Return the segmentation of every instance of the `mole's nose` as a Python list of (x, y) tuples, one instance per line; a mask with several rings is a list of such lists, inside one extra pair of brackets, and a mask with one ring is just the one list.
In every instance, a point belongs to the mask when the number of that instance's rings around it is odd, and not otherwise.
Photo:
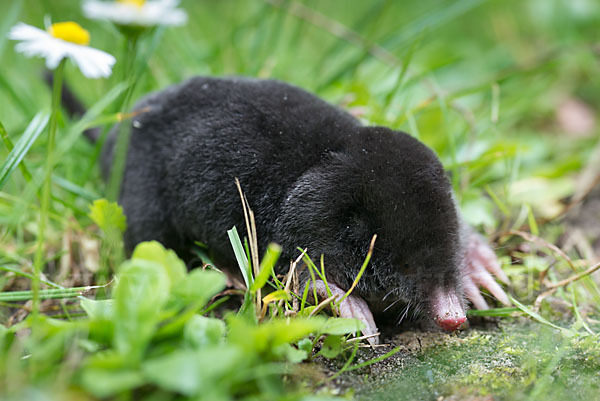
[(462, 302), (454, 289), (447, 289), (437, 288), (432, 291), (431, 296), (431, 314), (434, 321), (442, 328), (447, 331), (456, 331), (466, 320), (466, 314)]
[(445, 318), (439, 319), (436, 321), (440, 327), (441, 327), (445, 330), (451, 332), (456, 330), (466, 321), (466, 317), (462, 316), (463, 317)]

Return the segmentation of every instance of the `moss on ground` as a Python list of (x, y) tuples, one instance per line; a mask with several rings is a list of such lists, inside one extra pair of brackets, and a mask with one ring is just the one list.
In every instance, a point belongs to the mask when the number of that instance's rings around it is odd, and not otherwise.
[(334, 384), (341, 388), (353, 388), (353, 396), (359, 400), (383, 401), (388, 400), (558, 400), (600, 400), (600, 345), (594, 337), (569, 337), (550, 328), (522, 319), (506, 319), (496, 328), (471, 328), (456, 335), (422, 332), (404, 332), (388, 340), (391, 346), (375, 350), (363, 350), (358, 357), (359, 362), (381, 355), (396, 346), (402, 346), (402, 351), (383, 362), (342, 375)]

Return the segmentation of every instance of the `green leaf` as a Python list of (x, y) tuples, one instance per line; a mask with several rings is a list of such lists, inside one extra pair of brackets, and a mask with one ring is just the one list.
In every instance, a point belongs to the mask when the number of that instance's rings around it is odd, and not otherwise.
[(184, 340), (194, 348), (204, 348), (210, 346), (214, 346), (223, 343), (226, 330), (225, 323), (220, 319), (204, 317), (205, 316), (195, 315), (185, 324), (184, 331)]
[(317, 316), (311, 318), (279, 319), (274, 319), (259, 325), (250, 324), (246, 318), (235, 316), (228, 316), (227, 319), (229, 329), (228, 338), (231, 343), (239, 345), (244, 348), (249, 352), (268, 353), (275, 347), (283, 344), (296, 342), (310, 334), (318, 332), (324, 327), (326, 320), (321, 317)]
[(277, 347), (273, 348), (273, 353), (281, 359), (285, 360), (292, 363), (299, 363), (307, 359), (308, 353), (304, 350), (295, 348), (291, 345), (286, 343), (287, 344), (282, 344)]
[(177, 297), (187, 304), (194, 302), (198, 309), (202, 307), (215, 295), (224, 289), (226, 284), (226, 278), (224, 274), (214, 271), (197, 269), (190, 272), (185, 279), (180, 281), (173, 286), (172, 292), (175, 297)]
[(114, 303), (112, 299), (106, 300), (94, 300), (86, 298), (82, 298), (80, 304), (82, 308), (86, 313), (90, 319), (102, 321), (103, 320), (112, 320), (114, 307)]
[(261, 262), (260, 266), (260, 270), (258, 274), (250, 288), (250, 291), (254, 293), (255, 292), (263, 287), (272, 273), (276, 263), (281, 253), (281, 247), (275, 243), (271, 243), (268, 247), (266, 253)]
[(132, 259), (140, 259), (157, 263), (161, 265), (169, 276), (171, 283), (173, 284), (177, 283), (186, 277), (186, 273), (187, 269), (183, 261), (179, 259), (175, 252), (171, 250), (167, 250), (163, 245), (156, 241), (151, 241), (147, 242), (143, 242), (137, 245), (132, 255)]
[(342, 351), (342, 335), (330, 335), (325, 338), (322, 347), (318, 355), (322, 355), (327, 358), (332, 359), (338, 356)]
[(142, 368), (143, 374), (149, 381), (166, 390), (178, 392), (188, 396), (192, 396), (213, 386), (215, 381), (234, 375), (233, 370), (237, 370), (244, 357), (237, 347), (221, 346), (192, 352), (185, 350), (179, 350), (168, 354), (162, 357), (146, 361)]
[(122, 233), (126, 228), (126, 218), (121, 207), (115, 202), (110, 202), (105, 199), (99, 199), (94, 201), (90, 209), (89, 217), (107, 234), (115, 229)]
[(193, 353), (187, 351), (179, 350), (166, 355), (166, 356), (145, 362), (142, 368), (143, 372), (147, 379), (165, 390), (178, 392), (188, 396), (191, 396), (199, 392), (203, 383), (200, 380), (202, 367)]
[(298, 348), (303, 350), (308, 354), (310, 354), (312, 352), (312, 348), (313, 346), (312, 341), (308, 338), (303, 338), (305, 339), (301, 339), (297, 344)]
[(160, 313), (169, 296), (170, 279), (162, 266), (158, 263), (137, 259), (133, 259), (122, 264), (114, 292), (114, 346), (118, 352), (131, 358), (132, 364), (138, 361), (155, 331), (160, 320)]
[(282, 300), (290, 300), (291, 298), (289, 291), (283, 290), (277, 290), (270, 293), (263, 297), (263, 302), (264, 304), (268, 304), (271, 302)]
[(325, 334), (340, 335), (348, 334), (352, 333), (356, 333), (364, 329), (365, 327), (364, 323), (357, 319), (351, 318), (335, 318), (331, 317), (333, 318), (328, 318), (325, 324), (321, 329), (321, 333)]
[(10, 347), (14, 338), (14, 332), (5, 327), (4, 325), (0, 324), (0, 355), (4, 355), (5, 351)]
[(131, 390), (144, 384), (145, 382), (143, 375), (139, 372), (135, 370), (119, 370), (92, 368), (88, 368), (83, 370), (81, 377), (81, 383), (84, 388), (95, 396), (101, 398), (109, 397), (123, 392), (127, 390)]
[(28, 126), (23, 134), (19, 139), (5, 161), (0, 167), (0, 189), (1, 189), (14, 170), (17, 168), (36, 140), (45, 128), (49, 120), (49, 114), (40, 112), (33, 119)]

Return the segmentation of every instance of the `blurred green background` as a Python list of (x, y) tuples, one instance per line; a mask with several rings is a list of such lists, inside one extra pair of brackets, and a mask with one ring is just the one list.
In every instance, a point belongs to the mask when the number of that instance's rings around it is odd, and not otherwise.
[[(454, 183), (469, 220), (492, 227), (498, 224), (491, 199), (479, 197), (486, 184), (502, 183), (493, 190), (507, 204), (531, 203), (540, 215), (551, 216), (557, 209), (557, 200), (573, 192), (574, 184), (569, 175), (584, 166), (599, 131), (595, 120), (582, 130), (560, 121), (559, 114), (575, 102), (574, 112), (595, 115), (600, 98), (598, 26), (600, 3), (594, 0), (523, 0), (317, 1), (188, 1), (181, 3), (190, 15), (187, 26), (163, 29), (156, 36), (158, 46), (148, 61), (149, 73), (141, 75), (134, 98), (194, 75), (245, 75), (281, 79), (311, 91), (358, 114), (368, 124), (380, 124), (412, 133), (434, 148), (453, 175)], [(48, 1), (7, 1), (0, 3), (1, 21), (0, 117), (12, 138), (17, 138), (37, 111), (49, 108), (50, 92), (40, 78), (44, 62), (28, 59), (14, 52), (14, 45), (5, 39), (7, 30), (19, 20), (42, 28), (45, 15), (54, 21), (75, 20), (91, 31), (91, 45), (120, 57), (122, 37), (112, 25), (84, 19), (77, 0)], [(118, 65), (111, 79), (87, 80), (71, 65), (67, 65), (67, 81), (86, 104), (92, 105), (121, 79)], [(97, 189), (102, 185), (95, 176), (81, 175), (82, 158), (88, 160), (89, 146), (82, 138), (56, 173), (79, 185)], [(32, 164), (41, 162), (35, 148), (29, 157)]]

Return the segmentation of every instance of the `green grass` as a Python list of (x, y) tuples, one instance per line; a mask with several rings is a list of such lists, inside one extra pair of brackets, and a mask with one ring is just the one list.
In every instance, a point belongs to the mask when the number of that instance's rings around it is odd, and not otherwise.
[[(597, 24), (600, 7), (594, 0), (565, 1), (557, 0), (480, 0), (360, 1), (356, 0), (182, 1), (190, 20), (185, 27), (158, 29), (139, 41), (137, 65), (124, 67), (124, 39), (113, 25), (85, 20), (76, 0), (19, 0), (0, 3), (0, 124), (0, 292), (0, 343), (0, 397), (31, 398), (37, 393), (63, 400), (66, 394), (90, 399), (111, 386), (116, 399), (199, 399), (199, 383), (211, 383), (204, 399), (228, 399), (246, 394), (253, 399), (299, 399), (309, 392), (291, 371), (298, 361), (310, 357), (325, 323), (291, 319), (299, 331), (276, 347), (268, 341), (284, 332), (277, 317), (293, 309), (284, 284), (269, 274), (275, 253), (261, 266), (256, 255), (243, 269), (249, 287), (258, 282), (246, 296), (246, 309), (254, 312), (250, 322), (234, 314), (224, 320), (213, 318), (207, 292), (195, 294), (197, 302), (154, 279), (169, 274), (170, 268), (157, 263), (162, 251), (145, 258), (145, 262), (123, 261), (119, 230), (108, 205), (90, 217), (91, 202), (109, 193), (98, 172), (99, 145), (93, 146), (82, 137), (83, 129), (99, 124), (108, 129), (125, 103), (194, 75), (244, 75), (275, 78), (291, 82), (357, 114), (368, 124), (380, 124), (411, 133), (433, 148), (451, 173), (456, 194), (467, 221), (494, 238), (505, 269), (514, 284), (513, 294), (519, 307), (486, 312), (488, 316), (524, 315), (533, 320), (530, 331), (553, 323), (562, 352), (554, 361), (552, 340), (534, 345), (544, 364), (538, 367), (530, 362), (514, 381), (499, 387), (491, 382), (462, 383), (505, 398), (537, 399), (566, 383), (555, 379), (563, 360), (578, 352), (597, 353), (592, 344), (597, 338), (600, 302), (597, 272), (558, 289), (534, 309), (535, 300), (548, 286), (592, 266), (587, 251), (596, 238), (582, 238), (563, 255), (552, 248), (569, 229), (560, 214), (573, 195), (585, 191), (577, 179), (583, 173), (598, 174), (592, 156), (600, 148), (598, 125), (586, 136), (574, 136), (556, 122), (556, 112), (565, 99), (577, 98), (596, 109), (600, 101)], [(90, 110), (81, 120), (59, 115), (52, 179), (52, 199), (45, 245), (41, 299), (60, 297), (52, 310), (43, 310), (37, 335), (22, 339), (33, 321), (18, 323), (29, 306), (21, 301), (32, 298), (30, 290), (48, 140), (46, 124), (52, 93), (42, 80), (43, 62), (17, 54), (5, 34), (18, 20), (41, 27), (46, 14), (54, 21), (76, 20), (91, 32), (91, 45), (116, 55), (119, 61), (110, 79), (86, 80), (70, 62), (66, 64), (65, 79)], [(110, 302), (118, 303), (125, 286), (110, 280), (128, 269), (152, 276), (128, 289), (163, 295), (160, 309), (103, 308)], [(353, 346), (338, 339), (350, 329), (329, 333), (329, 357), (348, 358)], [(261, 289), (268, 277), (281, 298), (272, 298), (260, 324)], [(215, 357), (231, 364), (206, 377), (199, 362)], [(567, 369), (581, 379), (581, 394), (589, 394), (588, 371), (571, 362)], [(95, 301), (82, 300), (81, 291), (89, 285), (108, 283)], [(252, 253), (232, 234), (240, 264)], [(510, 233), (510, 229), (530, 232), (543, 240), (529, 239)], [(244, 331), (254, 334), (252, 346), (240, 346)], [(439, 374), (453, 376), (452, 368), (440, 363)], [(300, 293), (299, 305), (310, 314), (311, 308)], [(152, 374), (153, 370), (178, 372), (162, 377)], [(191, 283), (200, 272), (181, 275)], [(445, 386), (443, 395), (455, 392), (457, 387)], [(197, 376), (177, 370), (184, 365)], [(570, 313), (555, 309), (558, 302)], [(454, 356), (465, 352), (445, 349)], [(113, 223), (102, 224), (102, 215)], [(323, 272), (313, 264), (317, 276)]]

